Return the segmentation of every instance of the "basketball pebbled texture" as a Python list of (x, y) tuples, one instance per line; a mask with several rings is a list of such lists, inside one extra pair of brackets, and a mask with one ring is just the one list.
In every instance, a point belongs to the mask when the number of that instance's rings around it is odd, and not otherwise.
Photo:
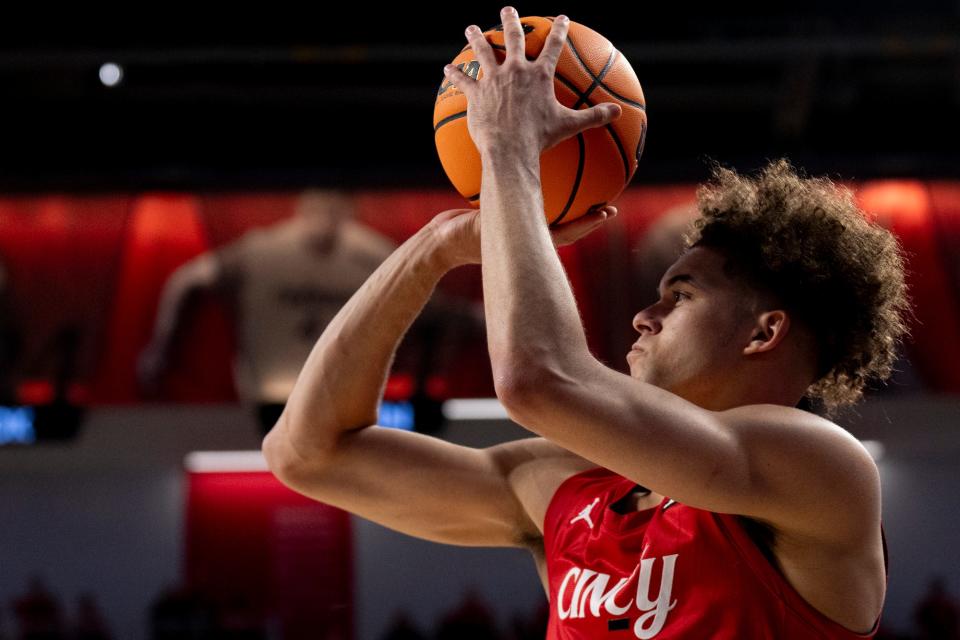
[[(557, 64), (554, 83), (558, 101), (569, 108), (584, 109), (607, 101), (621, 105), (621, 117), (606, 126), (585, 130), (541, 154), (541, 175), (546, 219), (552, 225), (571, 221), (614, 200), (626, 187), (636, 170), (645, 142), (647, 125), (646, 106), (642, 88), (629, 62), (605, 37), (581, 24), (571, 21), (566, 41)], [(434, 112), (435, 141), (442, 166), (454, 187), (473, 206), (479, 206), (481, 171), (480, 155), (467, 130), (467, 98), (451, 81), (444, 81), (437, 93)], [(539, 55), (553, 22), (549, 17), (521, 17), (525, 37), (527, 58), (533, 60)], [(469, 76), (478, 79), (483, 77), (483, 71), (468, 44), (451, 62)], [(502, 25), (483, 32), (500, 63), (506, 58)]]

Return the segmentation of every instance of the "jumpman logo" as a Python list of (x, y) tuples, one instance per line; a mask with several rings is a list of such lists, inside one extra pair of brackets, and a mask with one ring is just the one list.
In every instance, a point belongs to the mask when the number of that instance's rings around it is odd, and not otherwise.
[(592, 529), (594, 525), (592, 520), (589, 514), (599, 501), (600, 499), (598, 496), (593, 502), (582, 510), (577, 516), (570, 520), (570, 524), (572, 524), (579, 520), (585, 520), (590, 528)]

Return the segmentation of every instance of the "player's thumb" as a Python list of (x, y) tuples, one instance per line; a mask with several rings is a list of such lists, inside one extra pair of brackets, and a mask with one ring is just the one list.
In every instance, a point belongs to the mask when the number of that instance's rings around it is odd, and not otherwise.
[(612, 103), (604, 103), (590, 108), (576, 111), (575, 114), (578, 132), (588, 129), (606, 125), (620, 117), (621, 113), (621, 108), (618, 104)]
[(549, 149), (562, 141), (570, 138), (588, 129), (603, 126), (617, 119), (621, 113), (621, 109), (619, 105), (611, 103), (605, 103), (587, 109), (577, 110), (565, 108), (566, 112), (565, 116), (560, 122), (559, 127), (555, 130), (553, 139), (548, 142), (544, 149)]

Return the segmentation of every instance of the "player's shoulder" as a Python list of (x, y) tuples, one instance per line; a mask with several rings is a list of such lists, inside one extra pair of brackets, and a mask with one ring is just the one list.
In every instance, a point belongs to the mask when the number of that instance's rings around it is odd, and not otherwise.
[(524, 540), (532, 543), (538, 543), (543, 534), (544, 522), (547, 510), (559, 486), (571, 476), (598, 465), (541, 437), (532, 437), (498, 444), (486, 450), (498, 470), (506, 480), (511, 490), (537, 529), (525, 532)]
[(865, 450), (856, 438), (848, 431), (835, 422), (821, 415), (795, 407), (775, 404), (752, 404), (732, 408), (716, 413), (722, 426), (737, 430), (742, 433), (752, 433), (775, 432), (782, 438), (798, 437), (808, 440), (827, 440), (836, 444), (843, 443), (847, 446)]
[(217, 247), (212, 253), (216, 260), (225, 265), (232, 267), (249, 260), (256, 253), (272, 243), (278, 234), (276, 229), (255, 227), (245, 231), (237, 237)]
[[(737, 438), (762, 495), (752, 501), (760, 512), (741, 515), (762, 516), (782, 529), (803, 531), (807, 534), (842, 535), (841, 539), (851, 539), (864, 529), (863, 523), (876, 519), (880, 496), (880, 476), (876, 463), (866, 446), (848, 431), (825, 417), (796, 408), (770, 404), (739, 407), (725, 412), (725, 426)], [(810, 529), (811, 523), (823, 523), (830, 520), (825, 514), (843, 514), (847, 521), (844, 526), (835, 521), (826, 532)]]

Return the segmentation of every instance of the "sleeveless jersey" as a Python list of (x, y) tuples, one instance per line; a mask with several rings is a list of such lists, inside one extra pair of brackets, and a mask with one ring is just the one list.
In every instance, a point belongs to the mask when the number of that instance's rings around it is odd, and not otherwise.
[[(657, 507), (621, 514), (610, 508), (639, 485), (600, 466), (571, 476), (558, 487), (545, 515), (544, 540), (550, 596), (550, 613), (547, 640), (655, 638), (659, 640), (688, 639), (736, 640), (853, 639), (872, 638), (878, 629), (879, 617), (870, 633), (856, 634), (833, 621), (807, 603), (752, 540), (741, 517), (698, 509), (664, 498)], [(887, 565), (887, 546), (883, 536), (884, 561)]]

